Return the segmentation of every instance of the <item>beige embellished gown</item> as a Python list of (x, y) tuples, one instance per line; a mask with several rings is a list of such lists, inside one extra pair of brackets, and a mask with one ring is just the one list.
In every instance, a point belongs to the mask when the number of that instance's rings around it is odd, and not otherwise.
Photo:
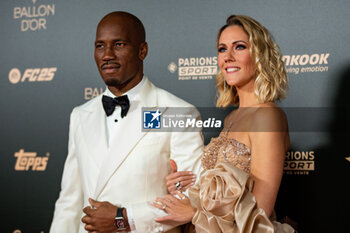
[(197, 185), (189, 189), (189, 195), (192, 205), (196, 207), (197, 211), (192, 221), (196, 233), (217, 233), (221, 232), (230, 233), (262, 233), (285, 232), (289, 233), (295, 231), (287, 224), (283, 224), (273, 221), (268, 218), (263, 210), (257, 207), (255, 198), (251, 192), (253, 187), (253, 181), (250, 175), (250, 167), (251, 153), (249, 148), (244, 144), (234, 139), (227, 137), (227, 131), (223, 131), (217, 138), (212, 138), (209, 144), (205, 147), (202, 158), (202, 165), (204, 170), (201, 174)]

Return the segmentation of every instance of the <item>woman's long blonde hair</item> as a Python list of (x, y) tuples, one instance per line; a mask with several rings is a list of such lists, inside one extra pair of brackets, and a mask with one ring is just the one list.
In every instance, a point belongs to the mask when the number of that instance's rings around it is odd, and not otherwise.
[[(227, 27), (235, 25), (241, 26), (248, 36), (250, 47), (250, 53), (255, 62), (256, 69), (255, 76), (254, 92), (257, 97), (259, 102), (262, 103), (271, 102), (285, 97), (288, 89), (288, 84), (287, 75), (282, 58), (279, 46), (274, 41), (273, 37), (267, 29), (258, 22), (250, 17), (242, 15), (231, 15), (227, 20), (225, 25), (219, 30), (217, 37), (217, 47), (218, 45), (221, 34)], [(217, 107), (225, 107), (230, 104), (236, 105), (239, 104), (239, 99), (236, 88), (233, 86), (228, 86), (226, 82), (226, 89), (225, 86), (225, 80), (220, 70), (216, 76), (216, 84), (218, 91)]]

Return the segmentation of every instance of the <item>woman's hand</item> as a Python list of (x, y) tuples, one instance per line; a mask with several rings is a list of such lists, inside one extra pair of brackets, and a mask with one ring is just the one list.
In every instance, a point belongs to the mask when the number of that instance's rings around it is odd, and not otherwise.
[(156, 198), (156, 199), (151, 205), (159, 209), (161, 209), (168, 213), (168, 215), (167, 216), (155, 218), (155, 221), (159, 223), (168, 224), (175, 226), (178, 226), (186, 223), (191, 222), (193, 217), (196, 212), (196, 208), (192, 207), (190, 201), (184, 194), (181, 193), (177, 195), (181, 198), (179, 199), (171, 195), (167, 195), (162, 198)]
[(169, 193), (173, 195), (178, 194), (186, 190), (195, 183), (196, 177), (197, 176), (190, 171), (183, 171), (177, 172), (177, 165), (175, 161), (171, 159), (170, 161), (170, 165), (172, 170), (172, 173), (167, 176), (166, 179), (167, 186)]

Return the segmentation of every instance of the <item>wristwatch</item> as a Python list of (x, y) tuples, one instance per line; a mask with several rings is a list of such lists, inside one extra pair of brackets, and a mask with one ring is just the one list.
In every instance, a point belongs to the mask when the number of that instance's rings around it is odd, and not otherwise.
[(117, 213), (115, 218), (115, 222), (114, 223), (118, 231), (126, 230), (128, 225), (126, 220), (124, 219), (123, 212), (124, 208), (122, 208), (118, 207), (117, 209)]

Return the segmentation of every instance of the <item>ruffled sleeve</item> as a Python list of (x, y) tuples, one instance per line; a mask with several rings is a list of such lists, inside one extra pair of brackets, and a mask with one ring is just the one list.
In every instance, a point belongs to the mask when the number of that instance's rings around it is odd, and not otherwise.
[(266, 233), (275, 233), (274, 226), (263, 210), (257, 207), (255, 198), (251, 191), (253, 187), (253, 181), (250, 175), (235, 167), (225, 162), (220, 162), (212, 169), (203, 172), (197, 185), (189, 190), (189, 195), (192, 205), (198, 209), (191, 222), (195, 225), (196, 233), (216, 233), (220, 232), (231, 233), (249, 233), (253, 232)]

